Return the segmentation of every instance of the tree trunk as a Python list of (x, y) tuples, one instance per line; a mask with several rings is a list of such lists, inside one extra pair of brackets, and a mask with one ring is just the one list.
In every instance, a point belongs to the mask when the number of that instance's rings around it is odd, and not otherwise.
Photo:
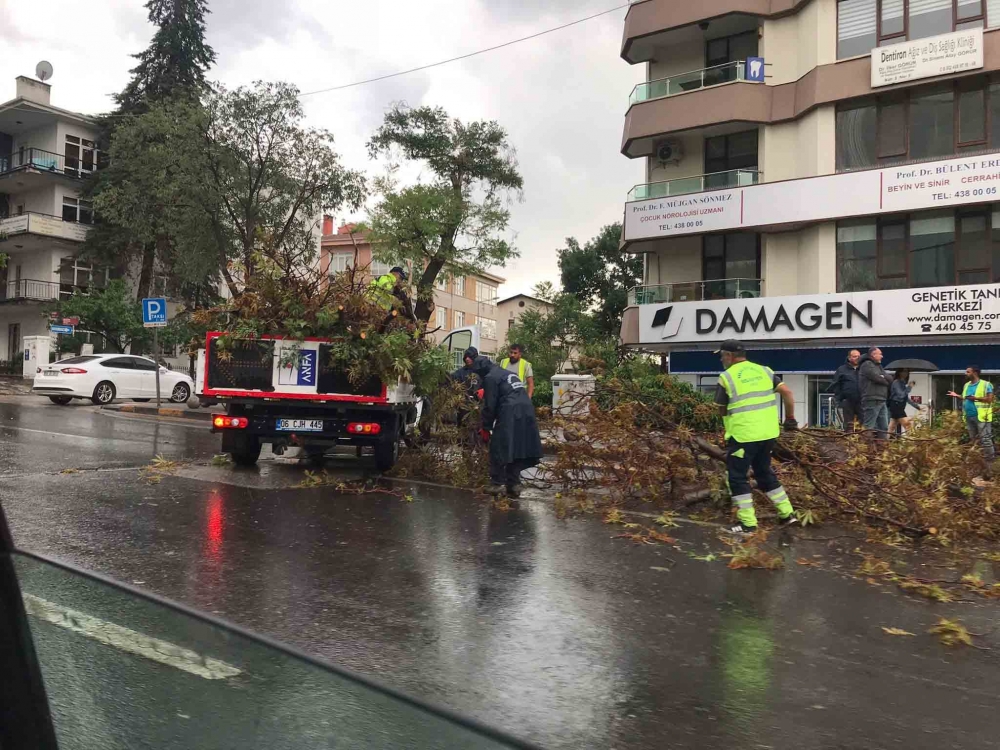
[(421, 322), (428, 323), (434, 310), (433, 297), (434, 284), (445, 263), (444, 258), (435, 258), (429, 262), (418, 283), (417, 292), (418, 297), (415, 307), (415, 316)]
[(143, 246), (141, 268), (137, 288), (137, 300), (148, 297), (152, 282), (156, 253), (156, 243), (150, 243)]

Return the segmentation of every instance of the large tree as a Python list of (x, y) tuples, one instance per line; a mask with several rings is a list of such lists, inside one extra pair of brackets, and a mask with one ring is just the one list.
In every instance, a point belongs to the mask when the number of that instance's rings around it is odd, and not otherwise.
[(370, 156), (398, 157), (420, 164), (430, 179), (402, 188), (391, 173), (375, 183), (383, 197), (369, 213), (368, 228), (377, 259), (392, 263), (410, 264), (416, 271), (417, 303), (414, 310), (418, 319), (428, 322), (432, 313), (434, 282), (441, 273), (460, 276), (482, 273), (490, 266), (502, 266), (518, 253), (502, 236), (510, 221), (509, 198), (521, 190), (523, 183), (506, 131), (496, 121), (463, 122), (448, 115), (444, 109), (429, 107), (411, 108), (398, 103), (387, 114), (384, 122), (368, 144)]
[[(115, 96), (117, 109), (103, 120), (101, 151), (109, 151), (121, 127), (133, 124), (133, 117), (143, 116), (153, 108), (176, 102), (196, 107), (209, 88), (205, 76), (215, 60), (215, 53), (205, 41), (205, 15), (208, 11), (205, 0), (147, 0), (148, 21), (158, 27), (147, 49), (135, 55), (139, 62), (124, 90)], [(175, 218), (157, 196), (158, 191), (147, 192), (144, 201), (134, 203), (128, 221), (118, 221), (112, 214), (102, 215), (102, 222), (88, 237), (84, 250), (85, 254), (101, 262), (132, 272), (137, 270), (136, 297), (150, 296), (156, 272), (175, 275), (170, 227)], [(107, 205), (106, 197), (132, 190), (137, 169), (129, 165), (119, 165), (112, 161), (109, 167), (97, 171), (84, 192), (96, 203)], [(163, 147), (164, 141), (154, 129), (146, 128), (146, 149), (153, 150)], [(155, 180), (161, 175), (149, 174), (150, 179)]]
[(109, 281), (107, 288), (86, 294), (77, 293), (67, 300), (60, 302), (56, 309), (60, 316), (68, 317), (72, 316), (80, 318), (79, 328), (102, 336), (107, 346), (123, 353), (131, 346), (142, 349), (142, 344), (148, 337), (148, 330), (143, 327), (141, 306), (131, 295), (124, 281), (120, 279)]
[[(179, 281), (192, 284), (207, 277), (221, 277), (233, 297), (245, 289), (263, 257), (289, 273), (316, 262), (320, 218), (346, 204), (358, 209), (364, 197), (364, 177), (341, 166), (329, 131), (303, 127), (304, 114), (294, 85), (261, 82), (229, 91), (221, 87), (205, 96), (202, 103), (170, 101), (119, 124), (112, 143), (111, 158), (118, 188), (95, 196), (95, 208), (116, 225), (128, 225), (141, 242), (156, 241)], [(145, 212), (150, 203), (157, 207), (155, 219)]]
[(558, 250), (558, 256), (563, 292), (574, 295), (586, 308), (593, 308), (596, 321), (601, 332), (613, 336), (619, 336), (623, 312), (627, 305), (627, 291), (641, 282), (643, 271), (642, 256), (623, 253), (619, 248), (621, 233), (621, 224), (615, 223), (605, 227), (582, 247), (574, 237), (567, 238), (566, 247)]
[(205, 41), (205, 15), (209, 12), (206, 0), (149, 0), (145, 5), (148, 11), (148, 21), (158, 27), (147, 50), (134, 55), (140, 62), (130, 71), (133, 76), (123, 91), (115, 96), (120, 113), (132, 113), (146, 109), (151, 105), (178, 97), (195, 99), (208, 88), (206, 74), (216, 59), (215, 52)]

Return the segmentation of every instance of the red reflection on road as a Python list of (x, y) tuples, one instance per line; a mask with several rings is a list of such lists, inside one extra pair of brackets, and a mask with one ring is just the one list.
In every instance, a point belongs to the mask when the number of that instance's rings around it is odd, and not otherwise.
[(208, 510), (205, 534), (206, 550), (208, 556), (214, 560), (218, 560), (221, 556), (224, 515), (223, 499), (217, 491), (212, 491), (208, 500)]

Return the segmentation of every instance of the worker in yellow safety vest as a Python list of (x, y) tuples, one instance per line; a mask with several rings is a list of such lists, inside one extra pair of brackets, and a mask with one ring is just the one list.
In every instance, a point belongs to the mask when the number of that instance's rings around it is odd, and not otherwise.
[(392, 309), (394, 297), (402, 299), (402, 289), (400, 285), (408, 279), (408, 275), (402, 267), (396, 266), (387, 273), (372, 281), (370, 287), (374, 300), (387, 311)]
[(758, 530), (748, 470), (752, 469), (758, 490), (765, 492), (776, 508), (781, 526), (797, 523), (793, 507), (771, 466), (771, 455), (781, 430), (777, 394), (783, 400), (786, 416), (784, 426), (786, 430), (795, 430), (798, 426), (794, 416), (794, 398), (792, 392), (771, 369), (748, 361), (742, 342), (729, 339), (715, 352), (721, 356), (724, 370), (719, 377), (715, 400), (725, 425), (726, 455), (728, 482), (738, 521), (731, 531), (737, 534), (751, 534)]
[(974, 365), (965, 369), (968, 379), (961, 395), (952, 391), (948, 395), (963, 400), (963, 412), (969, 437), (972, 443), (980, 442), (983, 456), (987, 463), (987, 474), (991, 475), (995, 452), (992, 436), (994, 390), (992, 384), (981, 378), (981, 368)]
[(534, 380), (532, 364), (523, 358), (524, 349), (519, 343), (510, 344), (509, 351), (509, 356), (501, 361), (500, 367), (504, 370), (515, 373), (521, 382), (526, 384), (529, 398), (533, 397), (534, 387)]

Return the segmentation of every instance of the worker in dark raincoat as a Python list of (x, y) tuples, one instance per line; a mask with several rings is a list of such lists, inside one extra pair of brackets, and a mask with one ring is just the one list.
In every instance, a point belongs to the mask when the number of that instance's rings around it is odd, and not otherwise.
[(484, 432), (488, 434), (489, 439), (491, 494), (499, 495), (506, 491), (509, 496), (517, 498), (521, 491), (521, 472), (538, 464), (543, 454), (539, 430), (533, 405), (525, 385), (516, 374), (503, 370), (485, 357), (480, 356), (475, 360), (474, 369), (481, 379), (484, 391), (481, 416)]

